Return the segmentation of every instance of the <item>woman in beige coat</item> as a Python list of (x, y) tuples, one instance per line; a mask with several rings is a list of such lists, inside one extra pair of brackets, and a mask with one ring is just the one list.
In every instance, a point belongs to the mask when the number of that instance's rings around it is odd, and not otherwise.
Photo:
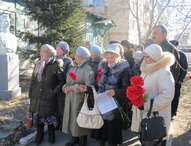
[(164, 138), (161, 144), (162, 145), (166, 145), (166, 139), (168, 138), (170, 126), (171, 118), (171, 102), (174, 96), (174, 80), (172, 75), (169, 69), (172, 64), (174, 63), (174, 59), (173, 54), (165, 52), (163, 52), (160, 46), (156, 44), (153, 44), (149, 46), (143, 51), (144, 53), (144, 60), (141, 66), (141, 70), (142, 72), (141, 76), (144, 80), (144, 84), (143, 88), (146, 90), (146, 94), (149, 94), (148, 100), (144, 105), (144, 106), (138, 109), (137, 107), (133, 106), (133, 114), (131, 130), (137, 132), (138, 132), (139, 127), (141, 119), (140, 112), (141, 109), (143, 114), (142, 118), (145, 118), (148, 112), (150, 105), (150, 100), (154, 98), (153, 109), (152, 107), (152, 112), (157, 111), (158, 111), (160, 116), (164, 118), (167, 130), (167, 137)]
[[(66, 146), (71, 146), (79, 143), (80, 146), (85, 146), (87, 145), (87, 141), (88, 129), (83, 128), (79, 127), (76, 121), (80, 108), (81, 110), (82, 102), (83, 92), (80, 91), (78, 87), (81, 85), (93, 85), (94, 83), (94, 73), (92, 69), (87, 63), (90, 56), (90, 53), (88, 49), (83, 47), (79, 47), (76, 51), (74, 66), (69, 69), (67, 73), (66, 83), (63, 87), (62, 89), (63, 91), (66, 95), (65, 100), (65, 104), (63, 120), (63, 126), (62, 131), (66, 133), (66, 134), (71, 133), (72, 135), (72, 140), (67, 143)], [(77, 79), (73, 80), (69, 75), (70, 71), (77, 75)]]

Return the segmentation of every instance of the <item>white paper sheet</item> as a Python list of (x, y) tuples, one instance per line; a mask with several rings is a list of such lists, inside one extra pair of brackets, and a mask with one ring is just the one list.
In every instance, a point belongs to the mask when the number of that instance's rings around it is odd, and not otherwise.
[(117, 108), (117, 105), (115, 101), (111, 95), (107, 96), (107, 90), (106, 92), (99, 94), (94, 98), (97, 105), (101, 113), (102, 114), (106, 113), (112, 110)]

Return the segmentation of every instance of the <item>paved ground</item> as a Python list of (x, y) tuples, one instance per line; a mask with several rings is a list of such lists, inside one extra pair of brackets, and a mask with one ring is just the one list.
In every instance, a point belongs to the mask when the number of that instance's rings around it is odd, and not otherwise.
[[(123, 142), (122, 146), (139, 146), (140, 144), (138, 140), (138, 136), (137, 134), (132, 132), (128, 130), (124, 131), (123, 132)], [(72, 135), (67, 135), (61, 132), (57, 131), (56, 132), (56, 141), (54, 145), (55, 146), (64, 146), (69, 140), (70, 142), (71, 136)], [(88, 137), (88, 146), (99, 146), (99, 143), (95, 140), (91, 138)], [(44, 139), (41, 145), (42, 146), (46, 146), (50, 145), (48, 143), (48, 135), (46, 131)], [(27, 146), (35, 146), (35, 144), (33, 141), (32, 143)]]

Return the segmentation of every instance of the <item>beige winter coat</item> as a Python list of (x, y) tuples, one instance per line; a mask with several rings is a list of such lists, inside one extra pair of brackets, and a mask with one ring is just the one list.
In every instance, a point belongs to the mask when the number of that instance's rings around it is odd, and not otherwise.
[[(153, 107), (151, 112), (158, 111), (160, 116), (164, 117), (165, 122), (167, 130), (167, 137), (169, 134), (169, 132), (171, 120), (171, 102), (174, 96), (174, 80), (169, 68), (173, 63), (174, 62), (174, 58), (171, 53), (166, 53), (164, 57), (160, 60), (152, 64), (146, 65), (144, 61), (143, 62), (141, 66), (141, 70), (142, 72), (141, 76), (144, 80), (144, 84), (143, 88), (146, 90), (146, 94), (149, 94), (148, 101), (144, 104), (144, 108), (142, 116), (142, 118), (145, 118), (150, 106), (150, 99), (154, 99)], [(136, 107), (133, 106), (132, 111), (133, 109), (133, 114), (132, 121), (131, 130), (137, 132), (138, 132), (141, 119), (141, 115), (140, 110)]]
[[(94, 83), (94, 73), (92, 69), (86, 62), (81, 62), (83, 63), (74, 66), (69, 69), (67, 73), (66, 84), (62, 87), (63, 91), (64, 91), (64, 87), (74, 85), (75, 87), (74, 92), (70, 92), (66, 95), (65, 100), (65, 105), (63, 119), (63, 126), (62, 131), (66, 133), (66, 134), (70, 133), (73, 135), (71, 136), (77, 137), (81, 136), (88, 135), (89, 130), (84, 128), (79, 127), (76, 121), (79, 111), (81, 107), (81, 102), (83, 93), (79, 91), (78, 86), (81, 85), (93, 85)], [(74, 80), (68, 75), (70, 71), (71, 72), (75, 73), (78, 77), (77, 80)]]

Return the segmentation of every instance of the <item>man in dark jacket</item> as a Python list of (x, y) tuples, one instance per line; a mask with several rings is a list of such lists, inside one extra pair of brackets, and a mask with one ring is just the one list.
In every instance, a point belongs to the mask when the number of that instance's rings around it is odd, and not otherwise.
[(167, 29), (162, 25), (156, 25), (153, 29), (152, 37), (153, 41), (155, 44), (159, 44), (164, 52), (165, 51), (166, 51), (174, 54), (176, 62), (175, 60), (175, 62), (170, 68), (172, 74), (174, 78), (175, 82), (179, 81), (178, 80), (179, 75), (180, 71), (180, 66), (178, 65), (180, 62), (180, 56), (178, 51), (177, 48), (176, 48), (170, 43), (169, 42), (166, 38), (167, 36)]
[[(177, 82), (175, 84), (175, 94), (174, 98), (172, 102), (171, 108), (172, 118), (173, 119), (175, 118), (179, 102), (180, 92), (181, 87), (184, 79), (187, 73), (188, 65), (188, 61), (187, 57), (185, 53), (179, 50), (180, 60), (180, 72)], [(171, 40), (170, 43), (173, 44), (178, 50), (178, 46), (179, 44), (177, 40)]]
[[(165, 51), (175, 54), (174, 55), (175, 59), (175, 63), (170, 67), (170, 70), (174, 78), (175, 82), (178, 82), (178, 80), (180, 72), (180, 56), (178, 51), (177, 48), (175, 48), (171, 43), (170, 44), (166, 38), (167, 36), (167, 30), (165, 26), (161, 25), (157, 25), (153, 28), (152, 37), (153, 41), (155, 44), (159, 44), (164, 52)], [(175, 85), (175, 91), (177, 90)]]

